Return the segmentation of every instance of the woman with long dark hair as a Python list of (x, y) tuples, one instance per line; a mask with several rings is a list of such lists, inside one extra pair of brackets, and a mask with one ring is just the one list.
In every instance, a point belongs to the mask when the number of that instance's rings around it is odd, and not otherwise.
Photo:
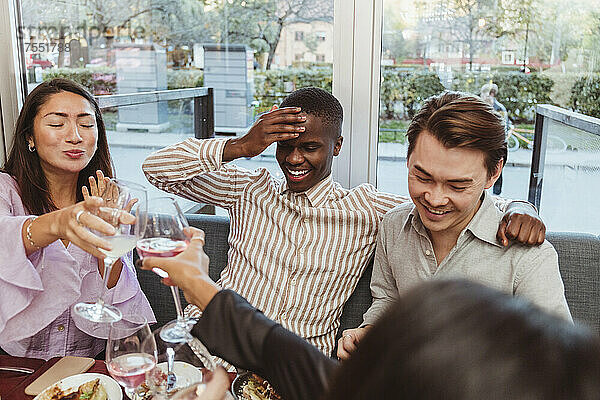
[[(98, 325), (79, 318), (74, 321), (70, 306), (80, 301), (95, 301), (103, 286), (103, 254), (99, 248), (109, 249), (108, 242), (91, 233), (90, 228), (110, 234), (110, 227), (92, 213), (103, 203), (99, 196), (106, 178), (114, 176), (103, 119), (98, 105), (93, 96), (79, 84), (65, 79), (54, 79), (38, 86), (27, 96), (17, 122), (11, 152), (0, 176), (0, 223), (3, 231), (0, 246), (0, 347), (11, 355), (44, 358), (67, 355), (94, 356), (104, 350), (105, 344)], [(150, 305), (140, 289), (130, 255), (116, 262), (108, 281), (109, 289), (105, 298), (126, 314), (139, 313), (154, 322), (154, 317)]]

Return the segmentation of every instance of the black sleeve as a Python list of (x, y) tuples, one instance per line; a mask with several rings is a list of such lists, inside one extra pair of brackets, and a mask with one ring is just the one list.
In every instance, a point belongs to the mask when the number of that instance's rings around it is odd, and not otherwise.
[(229, 290), (221, 290), (209, 303), (199, 321), (192, 330), (192, 334), (201, 340), (211, 353), (220, 357), (237, 366), (254, 372), (268, 380), (282, 396), (285, 400), (318, 399), (323, 396), (337, 363), (301, 338), (269, 319), (234, 292)]

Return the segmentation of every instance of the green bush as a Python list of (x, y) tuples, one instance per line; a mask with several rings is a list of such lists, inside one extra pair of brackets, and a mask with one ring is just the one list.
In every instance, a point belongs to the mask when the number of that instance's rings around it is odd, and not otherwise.
[(595, 117), (600, 118), (600, 74), (594, 74), (581, 78), (576, 81), (572, 88), (570, 101), (572, 109), (583, 114)]
[(554, 82), (548, 77), (538, 73), (525, 74), (520, 72), (510, 72), (508, 73), (495, 73), (492, 77), (493, 82), (497, 84), (499, 88), (498, 99), (507, 109), (510, 118), (515, 122), (530, 122), (534, 120), (535, 114), (535, 108), (537, 104), (552, 104), (550, 96)]
[(169, 90), (174, 89), (192, 88), (197, 87), (202, 87), (204, 82), (203, 77), (203, 71), (199, 70), (173, 70), (169, 69), (167, 72), (167, 87)]
[(68, 68), (46, 69), (43, 73), (43, 80), (46, 81), (56, 78), (63, 78), (72, 80), (84, 86), (92, 93), (96, 95), (105, 94), (112, 94), (116, 93), (116, 76), (114, 68), (106, 67), (90, 67), (86, 68)]
[(398, 115), (397, 108), (398, 105), (403, 105), (403, 101), (405, 97), (406, 88), (406, 84), (412, 72), (409, 70), (401, 68), (389, 67), (384, 67), (381, 72), (380, 99), (380, 114), (382, 119), (391, 120), (398, 118), (406, 118), (406, 115)]
[(549, 77), (554, 83), (552, 91), (550, 95), (552, 103), (564, 108), (571, 109), (571, 91), (576, 81), (587, 75), (583, 73), (567, 72), (568, 73), (549, 71), (545, 71), (542, 75)]
[[(444, 88), (436, 74), (430, 72), (407, 69), (394, 66), (384, 67), (382, 71), (382, 80), (380, 90), (380, 114), (383, 119), (408, 118), (412, 118), (425, 99), (431, 96), (442, 92)], [(398, 106), (401, 106), (402, 114), (398, 115)]]
[(305, 87), (318, 87), (331, 92), (332, 90), (332, 68), (329, 66), (312, 66), (314, 67), (304, 69), (298, 68), (294, 68), (270, 70), (262, 72), (255, 72), (255, 78), (254, 82), (255, 90), (254, 98), (258, 101), (257, 110), (259, 113), (269, 108), (274, 104), (278, 104), (291, 92), (297, 89)]
[[(117, 92), (116, 87), (116, 73), (114, 68), (106, 67), (89, 67), (85, 68), (68, 68), (48, 69), (44, 71), (43, 78), (45, 81), (57, 78), (64, 78), (72, 80), (81, 84), (96, 95), (103, 94), (114, 94)], [(198, 87), (203, 86), (203, 72), (198, 70), (167, 70), (167, 89), (174, 89)]]
[(453, 79), (452, 86), (452, 90), (464, 92), (477, 95), (480, 95), (481, 88), (484, 84), (489, 83), (493, 80), (493, 75), (491, 72), (475, 73), (470, 72), (461, 73), (455, 74)]
[(551, 94), (554, 83), (552, 79), (545, 75), (536, 73), (526, 74), (519, 72), (511, 71), (507, 72), (501, 71), (490, 73), (482, 73), (478, 74), (466, 73), (456, 75), (453, 81), (452, 89), (478, 95), (482, 86), (487, 83), (492, 82), (498, 86), (499, 90), (497, 97), (498, 101), (506, 107), (510, 118), (515, 122), (533, 122), (536, 104), (552, 103)]
[(420, 108), (423, 102), (429, 97), (443, 92), (445, 89), (436, 73), (428, 72), (424, 73), (411, 74), (406, 86), (406, 93), (403, 100), (404, 106), (407, 110), (408, 116), (412, 119), (414, 115)]

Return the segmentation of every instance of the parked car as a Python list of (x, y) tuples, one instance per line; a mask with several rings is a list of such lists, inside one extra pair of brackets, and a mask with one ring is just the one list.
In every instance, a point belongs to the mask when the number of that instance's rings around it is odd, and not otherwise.
[(41, 53), (29, 53), (26, 59), (26, 65), (28, 69), (32, 67), (36, 67), (47, 68), (51, 68), (55, 65), (52, 61), (48, 60), (46, 56)]

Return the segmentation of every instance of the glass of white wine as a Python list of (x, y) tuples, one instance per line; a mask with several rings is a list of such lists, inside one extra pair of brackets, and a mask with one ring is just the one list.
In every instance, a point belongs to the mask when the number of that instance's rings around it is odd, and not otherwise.
[[(113, 226), (117, 232), (113, 235), (106, 235), (97, 231), (93, 232), (109, 242), (113, 246), (111, 251), (101, 249), (104, 253), (104, 283), (102, 291), (97, 301), (93, 303), (78, 303), (73, 306), (73, 311), (81, 317), (93, 322), (109, 323), (119, 321), (122, 317), (120, 310), (114, 306), (105, 304), (104, 296), (107, 290), (107, 284), (113, 264), (121, 257), (133, 249), (145, 230), (145, 221), (147, 202), (147, 192), (144, 186), (135, 183), (113, 178), (106, 181), (106, 187), (101, 196), (104, 200), (104, 205), (98, 209), (97, 215)], [(129, 213), (137, 217), (134, 222), (123, 223), (123, 213)]]

